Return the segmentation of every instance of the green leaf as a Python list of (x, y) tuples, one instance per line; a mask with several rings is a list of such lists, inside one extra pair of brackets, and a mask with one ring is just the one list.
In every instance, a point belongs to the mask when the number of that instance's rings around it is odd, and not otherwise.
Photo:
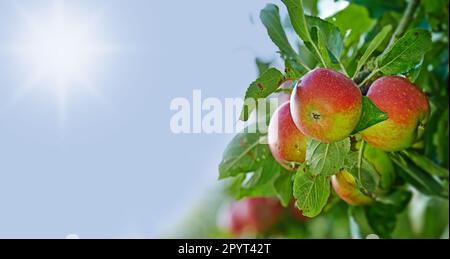
[(352, 3), (354, 3), (365, 7), (369, 10), (372, 17), (377, 18), (387, 12), (392, 11), (400, 12), (404, 11), (404, 10), (406, 6), (406, 2), (403, 0), (388, 0), (390, 1), (384, 0), (348, 0)]
[(395, 209), (393, 206), (384, 204), (379, 202), (376, 202), (371, 205), (366, 207), (365, 210), (366, 217), (369, 225), (376, 234), (382, 238), (391, 238), (394, 230), (396, 226), (396, 220), (397, 222)]
[[(343, 49), (343, 42), (339, 28), (333, 24), (317, 17), (310, 16), (306, 16), (306, 21), (311, 31), (314, 26), (317, 30), (319, 35), (319, 39), (322, 38), (324, 43), (324, 47), (326, 48), (327, 52), (321, 54), (324, 56), (328, 56), (334, 64), (339, 63), (341, 53)], [(317, 44), (319, 43), (316, 41), (314, 42)]]
[[(441, 146), (446, 146), (446, 144), (448, 149), (448, 144), (449, 143), (445, 143), (447, 138), (448, 139), (442, 131), (438, 131), (439, 125), (442, 121), (448, 120), (448, 115), (441, 120), (440, 117), (442, 115), (443, 111), (439, 109), (433, 109), (430, 114), (425, 130), (423, 138), (424, 144), (425, 144), (424, 153), (427, 157), (431, 157), (435, 158), (438, 163), (441, 164), (446, 165), (443, 161), (438, 154)], [(440, 141), (436, 142), (433, 140), (436, 140), (437, 136), (441, 136), (439, 138)], [(443, 122), (448, 125), (448, 121), (447, 123)]]
[(303, 0), (303, 6), (305, 10), (305, 13), (315, 16), (319, 16), (318, 3), (321, 0)]
[(288, 11), (291, 23), (294, 29), (294, 30), (298, 35), (304, 42), (309, 42), (311, 41), (311, 37), (309, 33), (309, 28), (305, 18), (303, 5), (302, 0), (282, 0), (282, 1), (285, 5)]
[(274, 160), (270, 159), (266, 159), (264, 163), (254, 172), (249, 180), (245, 183), (245, 187), (251, 189), (249, 188), (253, 188), (266, 185), (274, 179), (280, 174), (281, 170), (281, 166), (278, 165)]
[(418, 190), (423, 193), (429, 195), (433, 195), (448, 198), (448, 194), (442, 184), (430, 175), (425, 172), (418, 167), (410, 161), (405, 157), (399, 154), (391, 153), (391, 159), (397, 166), (401, 170), (397, 170), (400, 177), (413, 186)]
[(256, 58), (255, 61), (257, 68), (258, 72), (258, 76), (262, 75), (265, 71), (269, 69), (272, 62), (270, 61), (265, 61), (260, 58)]
[(317, 175), (330, 176), (336, 174), (343, 168), (345, 159), (350, 151), (350, 140), (348, 137), (347, 139), (329, 144), (325, 144), (313, 139), (308, 140), (306, 155), (306, 162), (312, 175)]
[(260, 18), (263, 24), (266, 28), (270, 38), (275, 44), (279, 49), (281, 53), (285, 58), (291, 65), (293, 67), (298, 70), (302, 70), (302, 63), (299, 56), (289, 43), (287, 36), (282, 25), (278, 7), (272, 4), (268, 4), (260, 13)]
[[(276, 193), (273, 187), (273, 181), (265, 182), (260, 180), (264, 174), (262, 168), (255, 172), (247, 182), (245, 181), (246, 179), (239, 176), (236, 178), (232, 188), (230, 188), (230, 195), (237, 200), (247, 197), (263, 197), (274, 196)], [(273, 175), (269, 175), (274, 179)]]
[(384, 121), (388, 119), (388, 115), (384, 112), (379, 109), (368, 97), (364, 96), (363, 95), (362, 109), (362, 113), (361, 118), (353, 133), (354, 134), (355, 134), (364, 130), (374, 125)]
[(277, 196), (284, 207), (287, 207), (290, 203), (292, 196), (292, 173), (286, 170), (280, 173), (274, 182), (274, 186), (276, 193)]
[(229, 144), (224, 152), (222, 160), (219, 166), (219, 179), (222, 179), (238, 175), (244, 173), (253, 172), (259, 168), (266, 160), (271, 158), (271, 154), (267, 145), (261, 144), (261, 139), (263, 135), (259, 133), (246, 133), (245, 129), (244, 132), (237, 134)]
[(369, 224), (376, 234), (383, 238), (391, 238), (393, 232), (395, 228), (397, 219), (396, 218), (397, 214), (401, 213), (406, 209), (412, 198), (412, 194), (409, 190), (399, 189), (387, 196), (382, 197), (376, 202), (369, 206), (365, 208), (366, 217)]
[(307, 66), (311, 68), (316, 67), (318, 61), (312, 51), (306, 46), (302, 43), (299, 43), (298, 46), (298, 50), (300, 58), (304, 61)]
[(331, 17), (326, 19), (328, 21), (332, 23), (337, 26), (344, 35), (348, 33), (348, 35), (345, 40), (345, 45), (348, 46), (356, 45), (360, 42), (361, 36), (365, 33), (374, 25), (375, 21), (370, 17), (367, 9), (361, 6), (353, 4), (349, 4), (346, 8)]
[(292, 26), (293, 26), (294, 30), (303, 41), (308, 48), (325, 66), (329, 66), (326, 57), (328, 57), (333, 63), (338, 64), (343, 47), (343, 43), (340, 32), (338, 27), (317, 17), (305, 16), (302, 1), (300, 0), (281, 0), (287, 7)]
[(409, 80), (414, 83), (416, 81), (420, 74), (422, 69), (423, 61), (424, 63), (424, 58), (422, 58), (418, 64), (413, 68), (409, 71), (407, 73), (407, 75), (406, 75)]
[[(322, 63), (325, 67), (331, 67), (333, 63), (331, 60), (327, 50), (326, 45), (323, 34), (321, 33), (320, 32), (318, 27), (312, 27), (311, 30), (311, 35), (313, 42), (317, 47), (317, 51), (319, 51), (319, 54), (316, 54), (316, 59)], [(311, 44), (307, 43), (307, 46), (311, 49), (315, 48), (311, 45)]]
[(288, 79), (296, 79), (300, 78), (303, 74), (303, 72), (299, 70), (292, 66), (291, 62), (285, 60), (285, 78)]
[(367, 48), (364, 53), (359, 60), (357, 64), (357, 68), (356, 70), (358, 73), (361, 69), (366, 63), (369, 58), (378, 48), (383, 42), (392, 29), (392, 25), (387, 25), (376, 35)]
[(360, 167), (358, 166), (359, 154), (356, 152), (350, 152), (345, 160), (344, 168), (351, 174), (352, 174), (355, 179), (359, 189), (366, 193), (374, 193), (377, 189), (379, 185), (380, 180), (380, 176), (378, 172), (374, 168), (365, 158), (362, 158)]
[(421, 237), (432, 238), (441, 238), (445, 229), (447, 229), (447, 235), (446, 239), (448, 239), (449, 208), (449, 201), (447, 200), (435, 198), (425, 197), (427, 198), (422, 197), (422, 205), (423, 211), (421, 215), (422, 223), (420, 229), (418, 229)]
[(321, 175), (314, 175), (308, 171), (307, 172), (302, 166), (298, 171), (295, 177), (293, 190), (294, 196), (296, 199), (296, 206), (302, 211), (304, 216), (309, 217), (315, 217), (320, 214), (323, 209), (326, 205), (330, 194), (330, 181), (328, 177)]
[(230, 187), (229, 190), (230, 195), (237, 199), (241, 199), (245, 197), (263, 197), (279, 195), (275, 187), (275, 183), (279, 176), (284, 173), (285, 169), (284, 169), (271, 157), (266, 159), (265, 159), (263, 163), (256, 169), (254, 173), (246, 174), (240, 174), (235, 178)]
[(438, 165), (428, 158), (415, 152), (413, 152), (403, 151), (402, 153), (409, 158), (412, 162), (423, 170), (434, 176), (446, 178), (449, 178), (449, 170)]
[(237, 176), (233, 178), (229, 185), (228, 185), (226, 190), (228, 195), (232, 197), (237, 200), (241, 199), (240, 198), (240, 192), (242, 188), (242, 184), (243, 184), (247, 176), (246, 174), (238, 174)]
[(438, 161), (442, 163), (443, 164), (448, 166), (449, 152), (449, 114), (448, 103), (445, 111), (443, 111), (437, 125), (436, 133), (433, 138), (433, 143), (435, 146), (438, 159)]
[(270, 68), (263, 73), (260, 77), (250, 84), (247, 90), (245, 95), (245, 99), (251, 99), (255, 100), (254, 105), (245, 105), (241, 113), (240, 120), (247, 121), (251, 112), (256, 108), (256, 105), (259, 98), (265, 98), (277, 90), (282, 81), (284, 77), (281, 72), (274, 68)]
[(387, 205), (391, 205), (396, 214), (401, 213), (407, 208), (407, 207), (412, 198), (412, 194), (411, 192), (407, 190), (399, 189), (392, 193), (387, 196), (380, 197), (378, 200), (380, 202)]
[(378, 62), (378, 67), (381, 72), (387, 75), (399, 74), (408, 72), (419, 64), (423, 58), (424, 54), (430, 49), (432, 43), (430, 34), (427, 30), (421, 29), (411, 29), (404, 36), (394, 43), (390, 49), (384, 55), (379, 57)]

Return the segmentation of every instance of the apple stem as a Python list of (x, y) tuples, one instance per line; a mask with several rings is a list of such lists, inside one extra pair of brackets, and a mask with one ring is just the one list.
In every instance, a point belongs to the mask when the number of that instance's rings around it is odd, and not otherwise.
[(378, 68), (374, 70), (357, 86), (361, 88), (363, 86), (374, 76), (379, 72), (379, 69)]

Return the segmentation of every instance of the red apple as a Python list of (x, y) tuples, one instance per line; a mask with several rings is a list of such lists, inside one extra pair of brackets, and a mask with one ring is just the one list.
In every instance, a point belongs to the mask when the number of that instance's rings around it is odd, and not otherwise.
[(228, 226), (229, 224), (230, 231), (233, 236), (252, 235), (266, 231), (275, 224), (277, 223), (283, 212), (283, 208), (278, 199), (274, 198), (257, 197), (255, 198), (247, 198), (236, 202), (231, 205), (231, 207)]
[(413, 84), (408, 79), (398, 76), (385, 76), (375, 81), (370, 88), (367, 95), (370, 100), (381, 110), (387, 113), (389, 119), (377, 124), (363, 131), (362, 136), (366, 142), (379, 149), (390, 152), (395, 151), (400, 151), (411, 147), (418, 138), (422, 135), (430, 110), (428, 100), (421, 90)]
[(290, 112), (290, 103), (288, 102), (278, 108), (275, 112), (270, 121), (268, 135), (269, 148), (276, 161), (289, 170), (295, 170), (299, 163), (303, 163), (305, 161), (307, 141), (306, 137), (295, 125)]
[(321, 68), (317, 68), (306, 74), (297, 84), (291, 96), (291, 111), (295, 124), (305, 135), (324, 143), (330, 143), (342, 140), (349, 136), (353, 131), (359, 122), (362, 112), (362, 96), (361, 92), (357, 86), (351, 79), (340, 73), (329, 69)]

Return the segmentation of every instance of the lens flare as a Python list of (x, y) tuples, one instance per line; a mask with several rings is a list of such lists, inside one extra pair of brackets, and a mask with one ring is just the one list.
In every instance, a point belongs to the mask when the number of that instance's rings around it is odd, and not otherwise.
[(107, 43), (101, 38), (102, 32), (99, 25), (100, 13), (96, 13), (89, 17), (65, 7), (63, 0), (55, 0), (50, 8), (35, 10), (26, 10), (21, 6), (15, 5), (20, 17), (18, 31), (13, 43), (9, 45), (9, 51), (13, 53), (19, 64), (23, 65), (28, 74), (24, 78), (24, 85), (18, 89), (15, 99), (36, 90), (46, 90), (54, 93), (56, 97), (61, 119), (64, 119), (68, 96), (76, 91), (82, 90), (87, 93), (102, 98), (94, 83), (95, 72), (102, 66), (102, 60), (112, 53), (118, 50), (117, 46)]

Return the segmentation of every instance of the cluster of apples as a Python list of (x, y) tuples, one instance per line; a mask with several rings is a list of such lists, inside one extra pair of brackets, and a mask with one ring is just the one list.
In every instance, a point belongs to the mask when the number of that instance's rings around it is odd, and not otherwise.
[[(363, 98), (361, 91), (351, 79), (341, 73), (325, 68), (318, 68), (309, 72), (296, 83), (289, 100), (280, 106), (273, 115), (270, 122), (268, 136), (270, 149), (276, 161), (289, 170), (296, 170), (298, 165), (305, 162), (307, 139), (311, 138), (324, 143), (331, 143), (343, 140), (351, 135), (361, 119)], [(407, 79), (399, 76), (384, 76), (375, 81), (370, 87), (367, 96), (379, 109), (388, 114), (388, 119), (372, 126), (360, 132), (362, 139), (368, 144), (364, 153), (365, 157), (381, 175), (380, 190), (389, 188), (394, 172), (394, 168), (386, 152), (400, 151), (411, 147), (421, 135), (429, 115), (429, 103), (424, 93)], [(338, 196), (348, 203), (354, 205), (362, 205), (370, 203), (372, 199), (359, 191), (352, 175), (345, 171), (341, 171), (332, 177), (332, 184)]]

